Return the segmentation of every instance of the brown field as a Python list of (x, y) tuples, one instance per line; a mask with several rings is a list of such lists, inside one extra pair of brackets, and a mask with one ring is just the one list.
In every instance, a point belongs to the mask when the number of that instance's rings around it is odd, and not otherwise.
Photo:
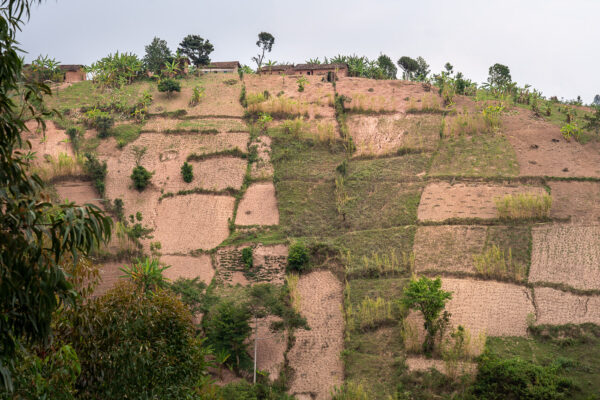
[(210, 255), (203, 254), (197, 257), (187, 256), (165, 255), (161, 256), (161, 263), (171, 266), (164, 271), (163, 276), (173, 282), (179, 278), (192, 279), (197, 278), (208, 285), (210, 284), (215, 273), (212, 265)]
[(418, 210), (418, 219), (422, 221), (442, 221), (453, 218), (498, 218), (495, 200), (509, 194), (526, 193), (542, 194), (546, 193), (543, 188), (531, 186), (506, 186), (487, 184), (465, 184), (461, 183), (453, 185), (445, 182), (436, 182), (428, 184), (422, 194)]
[(102, 205), (100, 196), (97, 192), (92, 183), (88, 181), (79, 181), (75, 180), (73, 181), (65, 181), (54, 185), (56, 191), (61, 201), (67, 200), (71, 202), (74, 202), (79, 205), (83, 205), (87, 203), (95, 205), (102, 208)]
[(393, 153), (402, 148), (434, 151), (437, 145), (440, 120), (439, 116), (425, 115), (415, 115), (393, 114), (395, 115), (371, 116), (364, 116), (360, 115), (352, 116), (348, 119), (349, 131), (357, 147), (356, 156), (367, 155), (381, 155)]
[(422, 84), (399, 80), (373, 80), (364, 78), (348, 77), (341, 77), (337, 83), (337, 93), (347, 96), (353, 100), (346, 106), (351, 109), (356, 108), (371, 109), (377, 112), (383, 111), (394, 112), (406, 112), (410, 104), (408, 99), (412, 99), (419, 104), (417, 101), (428, 95), (438, 97), (433, 91), (427, 94)]
[(600, 226), (550, 225), (533, 228), (532, 233), (533, 239), (531, 265), (529, 277), (529, 281), (533, 283), (538, 282), (556, 283), (563, 284), (579, 289), (588, 290), (600, 290)]
[[(38, 162), (43, 162), (45, 156), (50, 156), (57, 158), (59, 154), (64, 153), (71, 157), (74, 157), (74, 152), (70, 143), (68, 142), (69, 138), (64, 130), (58, 129), (52, 121), (46, 121), (46, 129), (45, 133), (38, 132), (38, 127), (36, 121), (30, 121), (26, 123), (26, 125), (30, 132), (23, 132), (23, 140), (29, 140), (31, 147), (30, 151), (35, 152)], [(27, 151), (27, 147), (23, 148)]]
[(252, 283), (263, 282), (269, 282), (273, 284), (283, 284), (286, 270), (288, 249), (286, 245), (276, 245), (266, 246), (260, 244), (253, 248), (253, 268), (248, 271), (242, 261), (241, 251), (245, 246), (219, 248), (216, 253), (217, 282), (222, 283), (248, 285)]
[(100, 277), (100, 281), (98, 285), (93, 292), (94, 296), (101, 296), (114, 287), (114, 285), (121, 279), (121, 276), (125, 274), (119, 269), (127, 265), (127, 262), (109, 262), (103, 264), (99, 269)]
[(526, 176), (591, 177), (600, 177), (600, 144), (592, 142), (585, 145), (580, 144), (573, 140), (568, 142), (562, 137), (559, 127), (551, 123), (536, 118), (528, 111), (520, 111), (516, 114), (508, 114), (503, 117), (502, 130), (505, 135), (515, 150), (520, 167), (520, 174)]
[[(248, 95), (263, 93), (266, 89), (270, 95), (270, 99), (256, 106), (266, 112), (278, 108), (278, 101), (286, 101), (291, 100), (290, 106), (294, 103), (294, 110), (301, 114), (308, 113), (311, 119), (325, 117), (334, 117), (334, 111), (332, 104), (334, 94), (332, 85), (326, 82), (322, 82), (322, 77), (318, 76), (304, 76), (308, 81), (303, 92), (298, 92), (297, 76), (287, 76), (283, 77), (274, 75), (245, 75), (244, 80)], [(249, 106), (250, 110), (254, 106)]]
[[(278, 317), (266, 317), (258, 320), (258, 324), (257, 359), (257, 370), (269, 372), (269, 377), (272, 381), (278, 379), (279, 375), (284, 363), (284, 355), (287, 345), (286, 333), (284, 331), (274, 332), (269, 329), (271, 323), (277, 321)], [(251, 351), (251, 356), (254, 357), (254, 347), (255, 331), (253, 330), (248, 340), (248, 347)], [(254, 325), (252, 321), (252, 326)]]
[(161, 241), (162, 251), (166, 253), (178, 252), (183, 253), (199, 249), (208, 250), (214, 248), (229, 236), (228, 220), (232, 215), (235, 198), (228, 196), (207, 195), (199, 194), (190, 194), (192, 195), (178, 196), (164, 199), (157, 207), (156, 228), (154, 235), (154, 241)]
[(279, 224), (279, 214), (277, 206), (277, 200), (275, 194), (275, 189), (272, 182), (266, 183), (256, 183), (251, 185), (247, 190), (243, 198), (239, 204), (237, 212), (236, 221), (236, 225), (275, 225)]
[(330, 399), (330, 393), (334, 386), (340, 386), (344, 378), (343, 365), (340, 355), (343, 348), (344, 320), (342, 313), (342, 285), (330, 271), (317, 271), (306, 275), (302, 275), (297, 286), (301, 299), (301, 314), (306, 318), (311, 330), (298, 330), (295, 334), (296, 339), (294, 345), (288, 354), (289, 364), (292, 370), (289, 389), (290, 394), (318, 400)]
[(448, 303), (446, 308), (451, 314), (451, 324), (455, 327), (462, 325), (470, 331), (473, 338), (484, 332), (487, 336), (525, 336), (527, 332), (527, 315), (534, 312), (534, 307), (531, 298), (530, 290), (523, 286), (505, 283), (467, 279), (443, 278), (443, 289), (452, 292), (452, 299)]
[(596, 182), (567, 182), (556, 181), (548, 183), (551, 189), (553, 200), (551, 214), (553, 217), (566, 218), (570, 217), (572, 222), (583, 223), (595, 223), (600, 222), (600, 183)]
[(265, 179), (273, 176), (274, 171), (273, 166), (271, 162), (271, 138), (267, 136), (260, 136), (249, 145), (257, 147), (258, 160), (252, 164), (251, 169), (251, 177), (254, 179)]
[[(407, 357), (405, 361), (410, 371), (416, 371), (425, 372), (431, 369), (435, 369), (441, 373), (446, 374), (447, 365), (443, 360), (437, 359), (430, 359), (423, 357)], [(477, 364), (468, 362), (459, 362), (457, 368), (461, 373), (458, 375), (470, 374), (474, 374), (477, 370)]]
[(419, 226), (416, 232), (413, 249), (415, 256), (415, 270), (419, 272), (428, 271), (464, 272), (471, 273), (475, 272), (473, 259), (473, 255), (482, 253), (486, 240), (487, 227), (478, 226)]
[(535, 298), (538, 311), (536, 323), (541, 324), (551, 324), (555, 325), (593, 323), (600, 324), (600, 296), (581, 296), (549, 288), (544, 288), (540, 287), (535, 289)]
[(188, 119), (184, 120), (169, 118), (156, 117), (148, 120), (144, 125), (142, 129), (143, 132), (201, 132), (211, 130), (216, 130), (219, 132), (233, 132), (248, 131), (247, 126), (239, 119), (212, 118), (200, 119)]
[(157, 185), (161, 187), (166, 192), (170, 192), (175, 193), (182, 190), (189, 190), (196, 188), (218, 191), (230, 188), (239, 190), (242, 186), (247, 166), (247, 160), (240, 158), (228, 156), (207, 159), (199, 162), (193, 161), (188, 163), (192, 165), (194, 176), (192, 182), (186, 183), (183, 179), (181, 172), (181, 168), (186, 158), (179, 155), (177, 158), (160, 163), (153, 178)]
[[(181, 80), (182, 86), (181, 93), (174, 93), (170, 99), (165, 93), (159, 93), (153, 84), (153, 102), (150, 108), (150, 113), (160, 113), (166, 111), (173, 111), (185, 109), (189, 115), (197, 116), (212, 115), (243, 116), (243, 109), (239, 101), (241, 86), (237, 75), (226, 75), (220, 74), (216, 75), (208, 74), (192, 80)], [(196, 107), (190, 107), (189, 103), (192, 97), (192, 93), (195, 86), (205, 87), (204, 96)], [(228, 85), (223, 83), (224, 80), (234, 79), (238, 81), (235, 85)]]

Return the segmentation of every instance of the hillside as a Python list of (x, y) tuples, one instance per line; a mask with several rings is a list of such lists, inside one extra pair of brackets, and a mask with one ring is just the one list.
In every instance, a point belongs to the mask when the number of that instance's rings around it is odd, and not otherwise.
[[(89, 81), (60, 86), (46, 102), (64, 115), (50, 119), (44, 136), (30, 122), (27, 136), (37, 157), (36, 168), (49, 184), (53, 202), (96, 203), (117, 222), (112, 241), (93, 256), (102, 280), (93, 295), (106, 294), (124, 275), (120, 268), (143, 254), (156, 256), (167, 268), (163, 274), (170, 280), (199, 278), (215, 298), (239, 300), (253, 284), (266, 282), (287, 289), (289, 302), (305, 317), (310, 328), (271, 332), (268, 324), (279, 317), (270, 316), (259, 320), (257, 366), (299, 399), (329, 399), (334, 388), (367, 393), (366, 398), (428, 398), (463, 394), (484, 361), (478, 358), (483, 352), (505, 360), (515, 356), (545, 368), (559, 361), (558, 376), (571, 378), (576, 386), (569, 398), (595, 398), (600, 391), (600, 278), (600, 141), (595, 133), (583, 131), (570, 139), (560, 131), (567, 117), (579, 123), (593, 110), (540, 99), (539, 108), (485, 91), (444, 98), (435, 86), (418, 82), (342, 77), (332, 84), (317, 76), (307, 76), (303, 91), (298, 90), (297, 76), (278, 76), (207, 74), (180, 78), (181, 93), (160, 93), (154, 80), (144, 79), (118, 89), (102, 90)], [(403, 290), (413, 276), (442, 277), (442, 288), (452, 293), (449, 324), (431, 359), (422, 354), (423, 326), (420, 314), (401, 305)], [(311, 266), (297, 274), (288, 271), (288, 251), (296, 242), (307, 246)], [(106, 163), (106, 176), (94, 181), (85, 165), (85, 154)], [(131, 173), (139, 165), (153, 173), (147, 188), (134, 189)], [(466, 347), (452, 354), (456, 337), (450, 335), (461, 325), (467, 333)], [(94, 118), (104, 112), (116, 122), (103, 133)], [(192, 166), (193, 178), (186, 183), (180, 169), (185, 162)], [(245, 378), (227, 370), (221, 384)], [(252, 247), (252, 267), (244, 263), (242, 252)], [(137, 221), (147, 232), (134, 235), (131, 228)], [(190, 104), (196, 88), (203, 88), (196, 105)], [(144, 110), (135, 120), (129, 109)]]

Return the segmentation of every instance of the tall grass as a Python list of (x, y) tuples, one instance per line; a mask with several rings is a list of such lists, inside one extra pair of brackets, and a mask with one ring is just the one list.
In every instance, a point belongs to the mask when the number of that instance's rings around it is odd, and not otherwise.
[(422, 96), (420, 100), (420, 107), (411, 96), (409, 100), (409, 106), (407, 110), (408, 113), (441, 113), (445, 110), (442, 110), (439, 98), (433, 94), (427, 94)]
[(34, 171), (44, 180), (51, 180), (58, 177), (69, 176), (78, 176), (85, 175), (84, 168), (84, 158), (82, 154), (74, 157), (69, 156), (68, 154), (63, 152), (64, 153), (59, 153), (57, 158), (50, 156), (45, 157), (47, 164), (43, 164), (34, 168)]
[(261, 103), (267, 100), (267, 99), (264, 94), (265, 93), (249, 93), (246, 95), (246, 99), (248, 106), (249, 106)]
[(509, 279), (519, 281), (523, 280), (525, 276), (526, 270), (525, 266), (514, 262), (512, 256), (512, 248), (507, 252), (495, 245), (480, 254), (472, 255), (477, 273), (485, 277), (497, 279)]
[(348, 382), (339, 387), (334, 387), (334, 388), (331, 394), (331, 400), (369, 400), (372, 398), (367, 392), (362, 385), (357, 383), (352, 382)]
[(452, 117), (447, 117), (445, 124), (445, 136), (450, 136), (454, 137), (463, 136), (473, 136), (486, 130), (486, 124), (481, 114), (475, 114), (469, 113), (466, 109), (463, 112)]
[(270, 115), (275, 119), (284, 119), (292, 117), (302, 116), (309, 117), (311, 108), (311, 106), (282, 96), (283, 97), (276, 97), (269, 99), (269, 100), (254, 104), (248, 104), (248, 112), (253, 115), (257, 115), (260, 113), (266, 113)]
[(422, 350), (422, 343), (419, 336), (419, 324), (417, 320), (408, 318), (403, 318), (401, 325), (401, 335), (403, 342), (406, 353), (419, 354)]
[(472, 338), (469, 330), (459, 325), (458, 328), (447, 337), (441, 345), (440, 348), (441, 355), (445, 365), (446, 375), (452, 379), (456, 379), (460, 376), (473, 373), (466, 362), (470, 362), (483, 353), (487, 337), (485, 333), (481, 332), (476, 339)]
[(380, 113), (386, 111), (385, 106), (386, 99), (382, 96), (368, 96), (364, 94), (354, 94), (350, 103), (350, 111), (354, 113)]
[(346, 312), (346, 321), (349, 326), (365, 331), (375, 329), (381, 326), (391, 323), (395, 321), (394, 312), (394, 302), (378, 297), (375, 300), (366, 296), (359, 305), (353, 308), (352, 304), (347, 304), (345, 312)]
[(301, 299), (299, 291), (297, 287), (299, 279), (299, 274), (288, 274), (285, 278), (292, 306), (295, 311), (299, 313), (301, 304)]
[(408, 253), (404, 252), (398, 257), (393, 249), (388, 253), (380, 253), (374, 252), (369, 256), (355, 257), (348, 251), (343, 256), (346, 267), (346, 274), (348, 278), (367, 277), (377, 277), (398, 275), (414, 270), (414, 265), (415, 257), (413, 252)]
[(490, 105), (483, 109), (481, 113), (486, 124), (488, 131), (493, 132), (497, 131), (500, 127), (500, 119), (501, 115), (504, 110), (504, 105)]
[(548, 194), (519, 193), (514, 195), (507, 195), (501, 198), (495, 199), (497, 209), (499, 217), (505, 219), (525, 219), (548, 218), (552, 204), (552, 197)]

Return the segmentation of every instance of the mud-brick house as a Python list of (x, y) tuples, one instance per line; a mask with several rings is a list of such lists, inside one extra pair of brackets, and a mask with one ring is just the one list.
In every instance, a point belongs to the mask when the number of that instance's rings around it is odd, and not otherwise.
[(348, 75), (348, 66), (345, 64), (339, 63), (341, 64), (299, 64), (294, 67), (294, 74), (301, 75), (327, 75), (330, 73), (336, 74), (337, 77), (344, 77)]
[(231, 61), (227, 62), (212, 62), (208, 65), (199, 67), (199, 71), (202, 73), (237, 73), (237, 71), (241, 66), (238, 61)]
[(262, 67), (259, 71), (260, 74), (267, 75), (279, 75), (281, 74), (292, 75), (294, 74), (293, 69), (294, 69), (294, 65), (290, 64), (281, 64), (283, 65), (266, 66)]
[(73, 83), (76, 82), (85, 81), (87, 78), (87, 76), (83, 65), (59, 65), (59, 68), (63, 74), (63, 82)]

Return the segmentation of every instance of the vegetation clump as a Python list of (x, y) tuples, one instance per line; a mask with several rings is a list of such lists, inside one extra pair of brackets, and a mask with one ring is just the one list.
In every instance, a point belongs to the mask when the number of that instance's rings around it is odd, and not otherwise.
[(172, 78), (163, 78), (158, 84), (158, 91), (163, 93), (166, 92), (169, 97), (175, 92), (180, 92), (181, 90), (181, 84), (176, 80)]
[(191, 183), (194, 177), (193, 172), (193, 166), (186, 161), (182, 166), (181, 168), (181, 172), (183, 180), (187, 183)]
[(507, 195), (501, 198), (497, 198), (495, 201), (499, 217), (503, 219), (525, 219), (548, 218), (552, 204), (552, 197), (548, 194), (519, 193), (512, 195)]
[(253, 252), (252, 247), (246, 247), (242, 249), (242, 261), (248, 270), (252, 268), (253, 266)]
[(296, 272), (303, 272), (307, 270), (309, 265), (309, 253), (307, 248), (303, 242), (298, 241), (292, 244), (289, 249), (288, 258), (288, 270)]
[(141, 165), (137, 165), (132, 171), (130, 178), (133, 180), (134, 188), (139, 191), (143, 191), (148, 185), (154, 173), (149, 171)]

